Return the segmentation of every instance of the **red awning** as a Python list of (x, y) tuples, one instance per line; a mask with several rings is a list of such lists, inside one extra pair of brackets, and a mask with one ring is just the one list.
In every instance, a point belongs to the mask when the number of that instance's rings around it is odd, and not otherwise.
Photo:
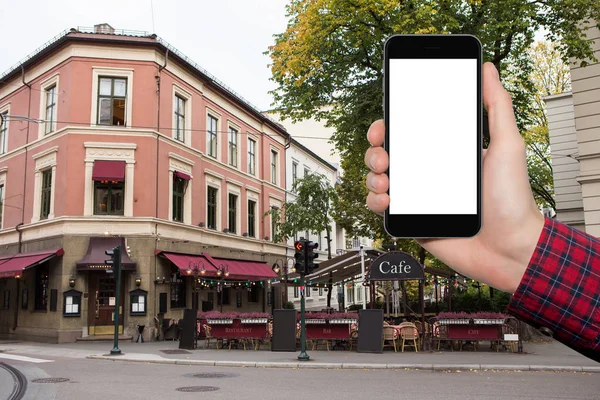
[(198, 268), (202, 269), (203, 265), (205, 270), (205, 275), (210, 276), (216, 276), (216, 269), (207, 258), (202, 255), (190, 255), (186, 254), (163, 252), (159, 252), (176, 266), (179, 268), (181, 275), (187, 275), (187, 271), (190, 266), (198, 265)]
[(234, 259), (214, 258), (214, 260), (217, 264), (226, 266), (229, 272), (229, 279), (255, 280), (260, 279), (268, 279), (277, 278), (278, 275), (274, 272), (268, 264), (264, 262)]
[(124, 182), (125, 176), (125, 161), (114, 161), (96, 160), (94, 163), (92, 178), (95, 181), (105, 181), (120, 182)]
[(125, 239), (120, 237), (91, 237), (89, 243), (87, 252), (83, 259), (76, 263), (77, 270), (106, 270), (110, 267), (105, 261), (110, 258), (105, 253), (106, 250), (110, 250), (120, 245), (122, 249), (121, 256), (121, 266), (122, 270), (136, 270), (136, 263), (130, 259), (127, 253), (125, 243)]
[(191, 178), (191, 176), (185, 173), (179, 171), (175, 171), (174, 173), (174, 177), (177, 178), (179, 178), (183, 180), (190, 180)]
[(229, 272), (229, 276), (224, 280), (256, 280), (277, 278), (277, 275), (268, 264), (264, 262), (223, 258), (214, 258), (205, 253), (197, 255), (157, 251), (156, 255), (162, 255), (178, 267), (182, 275), (188, 275), (188, 268), (197, 264), (201, 269), (203, 265), (206, 273), (202, 276), (211, 277), (217, 277), (217, 267), (224, 266)]
[(0, 257), (0, 278), (21, 277), (24, 269), (35, 266), (57, 256), (61, 256), (65, 253), (62, 248), (58, 248), (42, 251), (25, 253), (21, 253)]

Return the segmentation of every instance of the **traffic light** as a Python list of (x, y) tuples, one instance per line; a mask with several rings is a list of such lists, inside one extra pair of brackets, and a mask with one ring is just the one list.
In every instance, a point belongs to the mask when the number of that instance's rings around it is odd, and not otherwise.
[(118, 246), (110, 250), (105, 250), (105, 254), (111, 257), (109, 258), (111, 259), (105, 260), (105, 263), (110, 266), (109, 267), (106, 272), (110, 274), (111, 274), (116, 271), (117, 273), (120, 266), (120, 258), (121, 260), (120, 253), (120, 246)]
[(297, 241), (294, 243), (295, 253), (295, 266), (296, 272), (301, 275), (305, 275), (305, 248), (304, 241)]
[(318, 266), (318, 265), (313, 262), (314, 259), (318, 257), (318, 253), (313, 252), (318, 248), (318, 243), (317, 243), (309, 241), (306, 244), (306, 274), (308, 275), (312, 273)]

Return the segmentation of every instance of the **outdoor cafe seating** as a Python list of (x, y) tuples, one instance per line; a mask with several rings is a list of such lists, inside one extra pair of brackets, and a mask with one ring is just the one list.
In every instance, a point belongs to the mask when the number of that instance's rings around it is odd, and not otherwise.
[[(477, 351), (479, 342), (488, 341), (492, 351), (523, 351), (518, 336), (518, 321), (510, 316), (498, 313), (441, 313), (424, 323), (420, 321), (409, 322), (405, 320), (396, 324), (382, 321), (381, 351), (392, 350), (396, 352), (412, 351), (417, 352), (424, 350), (441, 351), (446, 348), (462, 350), (465, 345), (472, 345), (473, 351)], [(273, 316), (263, 313), (241, 314), (212, 312), (198, 314), (196, 337), (204, 341), (202, 348), (209, 349), (214, 344), (215, 349), (238, 349), (249, 350), (272, 349), (273, 337)], [(352, 351), (356, 350), (361, 333), (359, 313), (328, 313), (306, 312), (306, 342), (309, 349), (330, 351), (342, 349)], [(293, 333), (297, 349), (300, 344), (301, 333), (299, 315)]]

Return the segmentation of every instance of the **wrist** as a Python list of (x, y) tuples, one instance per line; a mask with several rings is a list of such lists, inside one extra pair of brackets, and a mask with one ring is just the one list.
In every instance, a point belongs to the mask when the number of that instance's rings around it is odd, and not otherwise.
[(545, 222), (545, 218), (539, 211), (535, 210), (531, 217), (527, 222), (523, 224), (523, 228), (519, 235), (519, 239), (512, 255), (513, 267), (509, 285), (511, 294), (515, 292), (519, 286), (526, 271), (530, 263), (540, 238)]

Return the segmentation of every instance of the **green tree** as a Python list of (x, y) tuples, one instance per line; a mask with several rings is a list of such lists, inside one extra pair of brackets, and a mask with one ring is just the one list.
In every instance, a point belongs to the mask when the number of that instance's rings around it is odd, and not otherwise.
[[(408, 0), (292, 0), (287, 8), (288, 26), (284, 32), (275, 36), (275, 44), (268, 49), (272, 62), (272, 78), (279, 87), (273, 92), (276, 108), (281, 115), (294, 121), (312, 117), (323, 120), (337, 131), (331, 139), (342, 158), (341, 164), (344, 174), (338, 187), (339, 198), (334, 202), (336, 219), (351, 235), (387, 238), (380, 218), (365, 207), (367, 191), (363, 182), (368, 171), (363, 162), (364, 154), (369, 145), (365, 133), (372, 122), (383, 117), (382, 65), (384, 42), (391, 34), (436, 33), (474, 34), (482, 41), (484, 60), (494, 63), (503, 77), (509, 65), (518, 73), (513, 75), (515, 82), (510, 89), (515, 107), (518, 124), (522, 132), (532, 124), (530, 97), (534, 85), (528, 80), (532, 65), (527, 60), (527, 52), (534, 40), (534, 33), (542, 29), (547, 32), (546, 39), (554, 43), (563, 60), (570, 58), (595, 60), (590, 44), (581, 30), (581, 21), (591, 20), (600, 21), (600, 2), (595, 0)], [(423, 195), (440, 195), (425, 183), (419, 189)]]
[[(527, 52), (527, 58), (531, 64), (529, 80), (533, 85), (533, 90), (529, 95), (531, 105), (528, 118), (530, 122), (523, 134), (528, 150), (527, 158), (530, 181), (536, 201), (540, 206), (555, 208), (553, 177), (546, 105), (543, 99), (546, 96), (563, 93), (571, 90), (570, 70), (568, 64), (562, 59), (557, 45), (551, 42), (541, 41), (533, 44)], [(509, 66), (509, 71), (514, 75), (520, 71), (512, 71)]]
[[(278, 242), (292, 238), (299, 232), (310, 232), (316, 234), (326, 231), (326, 235), (328, 254), (328, 258), (332, 258), (331, 251), (332, 214), (331, 209), (332, 203), (336, 201), (337, 195), (336, 190), (331, 185), (327, 178), (317, 173), (310, 173), (299, 179), (293, 184), (292, 190), (295, 195), (294, 200), (285, 203), (280, 210), (272, 209), (264, 214), (271, 215), (275, 222), (275, 231), (273, 235), (274, 241)], [(332, 287), (331, 280), (328, 285), (327, 298), (327, 306), (330, 308)]]

